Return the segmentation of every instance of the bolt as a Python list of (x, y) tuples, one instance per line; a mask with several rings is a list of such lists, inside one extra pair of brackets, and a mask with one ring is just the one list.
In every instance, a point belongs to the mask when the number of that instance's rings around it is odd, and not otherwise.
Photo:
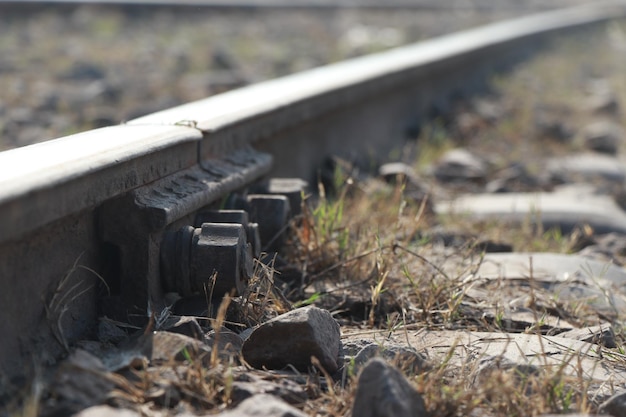
[(247, 212), (243, 210), (210, 210), (197, 213), (195, 220), (195, 225), (200, 228), (203, 223), (235, 223), (243, 225), (245, 230), (248, 243), (250, 243), (253, 256), (257, 259), (260, 255), (261, 249), (261, 243), (259, 231), (259, 227), (257, 223), (251, 223)]
[[(192, 288), (195, 292), (210, 291), (215, 296), (223, 295), (235, 288), (239, 294), (243, 292), (247, 284), (248, 279), (252, 276), (252, 259), (250, 247), (247, 243), (244, 227), (240, 224), (220, 223), (204, 223), (201, 228), (195, 230), (192, 240), (190, 262), (190, 280)], [(210, 279), (215, 275), (215, 282), (212, 287), (208, 286)]]
[(243, 292), (246, 287), (248, 279), (252, 276), (252, 256), (250, 246), (247, 242), (244, 228), (241, 224), (225, 223), (205, 223), (199, 228), (186, 226), (173, 233), (166, 234), (162, 245), (161, 256), (161, 263), (163, 267), (162, 283), (166, 291), (175, 291), (184, 296), (188, 296), (198, 293), (207, 293), (216, 298), (230, 292), (234, 289), (238, 294)]

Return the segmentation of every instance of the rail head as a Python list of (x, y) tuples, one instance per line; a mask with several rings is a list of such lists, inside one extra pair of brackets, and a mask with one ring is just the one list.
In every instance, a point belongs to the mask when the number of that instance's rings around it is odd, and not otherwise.
[(122, 125), (99, 129), (29, 146), (14, 149), (0, 153), (1, 178), (0, 183), (0, 242), (10, 240), (53, 221), (99, 204), (111, 198), (196, 164), (198, 143), (203, 136), (195, 129), (177, 126), (140, 126)]

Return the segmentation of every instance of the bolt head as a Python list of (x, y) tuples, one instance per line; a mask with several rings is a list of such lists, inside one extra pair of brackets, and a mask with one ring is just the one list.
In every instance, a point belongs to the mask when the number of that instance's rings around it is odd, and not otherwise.
[(192, 239), (190, 263), (190, 278), (191, 286), (194, 292), (207, 293), (213, 297), (219, 297), (234, 290), (238, 293), (243, 292), (251, 275), (251, 271), (246, 265), (252, 262), (246, 237), (246, 233), (243, 225), (231, 223), (204, 223), (201, 228), (195, 229)]

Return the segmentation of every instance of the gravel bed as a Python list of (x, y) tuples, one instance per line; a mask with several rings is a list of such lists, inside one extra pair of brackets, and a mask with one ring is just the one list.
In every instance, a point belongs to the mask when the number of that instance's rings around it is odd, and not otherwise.
[[(139, 116), (255, 82), (462, 29), (547, 8), (539, 2), (497, 2), (497, 6), (490, 7), (491, 2), (474, 0), (466, 2), (451, 2), (424, 9), (370, 10), (321, 8), (313, 10), (281, 9), (139, 8), (89, 5), (60, 7), (47, 6), (13, 7), (5, 5), (0, 8), (0, 150), (27, 145), (90, 129), (120, 123)], [(556, 7), (582, 3), (582, 0), (563, 0), (549, 4)], [(433, 4), (413, 0), (414, 4)]]

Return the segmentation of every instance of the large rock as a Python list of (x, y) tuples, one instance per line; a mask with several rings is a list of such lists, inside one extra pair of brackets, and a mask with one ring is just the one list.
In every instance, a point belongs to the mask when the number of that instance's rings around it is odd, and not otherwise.
[(380, 358), (374, 358), (367, 363), (359, 376), (357, 390), (352, 411), (352, 417), (418, 417), (427, 415), (424, 402), (421, 396), (398, 370)]
[(244, 342), (242, 353), (246, 362), (256, 368), (279, 369), (291, 365), (300, 370), (305, 371), (312, 365), (311, 358), (315, 357), (327, 372), (335, 372), (338, 368), (338, 358), (341, 344), (339, 326), (328, 311), (313, 306), (309, 306), (291, 311), (275, 318), (263, 324), (253, 331), (249, 338)]

